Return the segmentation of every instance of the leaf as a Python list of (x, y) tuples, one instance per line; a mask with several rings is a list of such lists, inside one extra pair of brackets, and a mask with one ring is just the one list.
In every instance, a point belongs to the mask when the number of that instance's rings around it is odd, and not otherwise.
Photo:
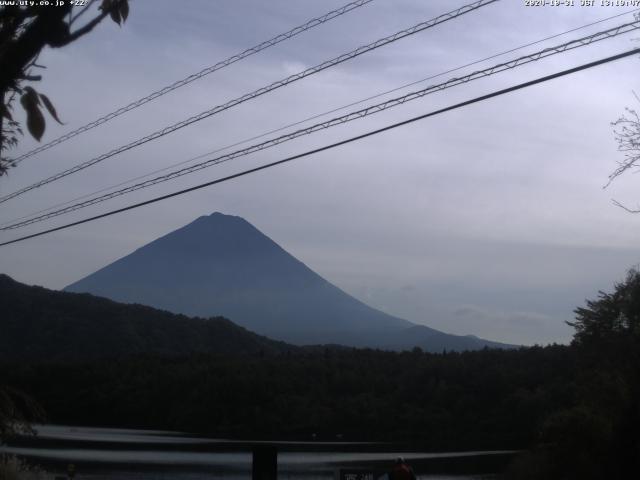
[(43, 115), (39, 108), (35, 107), (32, 111), (27, 111), (27, 127), (32, 136), (37, 140), (40, 141), (45, 130), (45, 120)]
[(103, 0), (99, 8), (101, 10), (104, 12), (108, 12), (110, 16), (113, 21), (120, 25), (122, 20), (119, 3), (117, 0)]
[(121, 0), (120, 5), (119, 12), (123, 23), (127, 20), (129, 13), (129, 7), (128, 0)]
[(59, 124), (63, 125), (63, 122), (58, 118), (56, 110), (49, 98), (45, 95), (43, 94), (39, 94), (40, 97), (44, 105), (47, 109), (50, 114)]
[(38, 94), (35, 89), (29, 86), (23, 88), (24, 93), (21, 99), (21, 103), (25, 97), (27, 97), (29, 102), (33, 102), (36, 105), (40, 105), (40, 101), (38, 97)]
[(3, 104), (0, 106), (0, 108), (1, 116), (11, 121), (13, 120), (13, 119), (9, 110), (7, 106)]
[(25, 92), (21, 97), (20, 102), (24, 109), (27, 115), (27, 127), (32, 136), (37, 140), (40, 141), (45, 130), (45, 119), (39, 107), (40, 103), (38, 95), (32, 87), (25, 87)]
[(32, 111), (27, 111), (27, 127), (32, 136), (37, 140), (40, 141), (45, 130), (45, 120), (43, 115), (39, 108), (35, 107)]
[(121, 17), (119, 9), (115, 8), (111, 8), (110, 13), (110, 15), (111, 19), (119, 25), (121, 25)]

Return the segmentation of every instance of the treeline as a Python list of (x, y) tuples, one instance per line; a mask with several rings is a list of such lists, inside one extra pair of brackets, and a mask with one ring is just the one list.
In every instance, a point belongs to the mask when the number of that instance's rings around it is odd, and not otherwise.
[(161, 355), (185, 355), (193, 353), (214, 353), (227, 354), (288, 351), (296, 348), (283, 342), (272, 340), (249, 331), (222, 317), (202, 318), (192, 318), (140, 305), (119, 303), (103, 298), (85, 294), (52, 291), (44, 288), (24, 285), (0, 273), (0, 361), (56, 361), (116, 358), (145, 353)]
[(518, 478), (543, 479), (625, 479), (637, 477), (640, 466), (640, 272), (632, 269), (624, 282), (616, 285), (612, 293), (600, 292), (598, 299), (587, 302), (587, 306), (575, 309), (576, 319), (571, 325), (575, 328), (574, 339), (569, 351), (574, 364), (571, 383), (566, 390), (571, 393), (567, 403), (559, 403), (552, 413), (542, 419), (532, 450), (520, 458), (513, 467), (513, 477)]
[(170, 429), (197, 432), (219, 437), (287, 439), (326, 439), (404, 441), (424, 450), (491, 449), (528, 449), (513, 465), (509, 474), (515, 479), (632, 479), (640, 468), (640, 273), (632, 270), (625, 281), (576, 311), (575, 334), (572, 345), (455, 353), (393, 352), (335, 347), (289, 348), (284, 344), (252, 342), (244, 354), (149, 354), (105, 360), (81, 361), (6, 360), (0, 363), (0, 380), (40, 401), (52, 423)]
[(318, 348), (287, 354), (257, 354), (245, 356), (222, 356), (200, 355), (176, 358), (153, 356), (85, 363), (4, 364), (0, 366), (8, 383), (29, 393), (41, 401), (51, 421), (56, 423), (172, 429), (205, 433), (221, 437), (310, 439), (313, 433), (319, 438), (335, 439), (337, 435), (352, 440), (408, 441), (430, 449), (482, 449), (523, 448), (532, 444), (541, 421), (559, 408), (572, 405), (577, 395), (575, 357), (572, 349), (564, 346), (510, 350), (489, 350), (460, 353), (429, 354), (418, 350), (401, 353), (369, 350)]

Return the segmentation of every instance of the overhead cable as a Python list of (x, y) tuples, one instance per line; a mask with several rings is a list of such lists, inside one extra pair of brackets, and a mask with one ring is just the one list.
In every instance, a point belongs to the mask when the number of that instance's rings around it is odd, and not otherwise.
[(640, 47), (625, 52), (542, 77), (484, 95), (447, 107), (421, 115), (334, 143), (257, 167), (181, 190), (101, 214), (63, 225), (0, 243), (0, 247), (12, 244), (90, 222), (144, 206), (238, 178), (276, 166), (360, 140), (437, 115), (464, 107), (506, 94), (601, 65), (640, 53)]
[(232, 56), (189, 76), (164, 87), (126, 105), (36, 148), (8, 161), (10, 165), (16, 165), (25, 159), (51, 148), (87, 131), (92, 129), (177, 89), (189, 84), (203, 77), (296, 36), (301, 33), (323, 24), (333, 19), (367, 4), (374, 0), (356, 0), (321, 16), (310, 20), (303, 24)]
[(164, 167), (126, 180), (114, 185), (97, 190), (31, 213), (0, 223), (0, 227), (56, 209), (63, 206), (71, 204), (100, 193), (106, 192), (144, 178), (178, 167), (232, 148), (288, 129), (345, 109), (407, 88), (484, 62), (531, 46), (540, 44), (552, 39), (562, 36), (623, 16), (639, 11), (640, 8), (614, 15), (586, 24), (504, 51), (483, 58), (427, 77), (420, 80), (414, 81), (332, 109), (259, 134), (215, 149)]
[(409, 28), (356, 49), (332, 59), (242, 96), (167, 127), (87, 161), (4, 196), (0, 198), (0, 204), (25, 193), (85, 169), (114, 156), (169, 134), (228, 109), (309, 76), (401, 39), (450, 20), (454, 19), (500, 0), (479, 0)]
[(528, 64), (547, 57), (592, 44), (599, 41), (640, 29), (640, 20), (616, 27), (568, 42), (554, 47), (550, 47), (528, 55), (459, 77), (395, 98), (305, 128), (223, 155), (130, 186), (25, 220), (0, 227), (0, 231), (12, 230), (36, 223), (100, 203), (120, 196), (183, 176), (203, 169), (282, 144), (288, 141), (380, 112), (446, 89)]

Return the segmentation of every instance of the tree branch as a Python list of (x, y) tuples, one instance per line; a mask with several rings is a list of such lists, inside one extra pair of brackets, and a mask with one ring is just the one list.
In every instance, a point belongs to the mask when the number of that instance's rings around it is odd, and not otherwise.
[(85, 7), (80, 10), (75, 16), (73, 16), (69, 22), (69, 26), (72, 26), (78, 18), (89, 10), (92, 5), (97, 0), (90, 0)]
[(66, 5), (56, 8), (48, 8), (38, 15), (19, 38), (6, 43), (8, 48), (0, 54), (0, 63), (4, 67), (0, 73), (0, 91), (6, 92), (12, 84), (24, 71), (26, 65), (33, 60), (46, 44), (65, 34), (61, 29), (65, 27), (64, 18), (71, 7)]
[(638, 209), (631, 209), (622, 204), (616, 200), (614, 199), (611, 200), (614, 205), (621, 208), (629, 213), (640, 213), (640, 208)]
[(93, 30), (106, 16), (110, 14), (109, 10), (105, 10), (91, 21), (85, 25), (81, 28), (72, 33), (70, 33), (64, 41), (57, 45), (54, 46), (61, 47), (66, 45), (74, 41)]

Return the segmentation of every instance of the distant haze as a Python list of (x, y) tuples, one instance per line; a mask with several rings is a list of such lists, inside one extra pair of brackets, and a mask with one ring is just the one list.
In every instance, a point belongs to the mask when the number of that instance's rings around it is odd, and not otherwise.
[[(215, 210), (243, 217), (318, 274), (347, 293), (388, 314), (446, 332), (520, 344), (570, 341), (572, 310), (623, 278), (627, 269), (640, 261), (639, 236), (640, 218), (611, 205), (612, 197), (632, 207), (640, 201), (639, 176), (630, 175), (602, 189), (621, 154), (617, 152), (610, 123), (636, 104), (632, 90), (640, 91), (638, 58), (629, 58), (440, 116), (238, 180), (79, 227), (0, 248), (0, 271), (19, 281), (59, 289), (132, 252), (136, 248)], [(2, 223), (350, 103), (631, 9), (622, 7), (526, 7), (522, 1), (501, 1), (296, 83), (1, 205)], [(66, 48), (44, 51), (37, 62), (47, 67), (37, 88), (53, 100), (65, 126), (48, 123), (43, 143), (140, 97), (346, 3), (342, 1), (240, 0), (232, 2), (136, 0), (123, 27), (105, 21), (90, 35)], [(369, 5), (214, 74), (24, 162), (0, 180), (0, 195), (13, 191), (176, 122), (350, 50), (468, 3), (449, 0), (375, 0)], [(428, 96), (415, 102), (134, 194), (21, 230), (0, 233), (1, 241), (93, 215), (298, 153), (544, 75), (637, 47), (632, 33)], [(382, 96), (381, 100), (631, 21), (630, 14)], [(23, 153), (38, 145), (26, 135), (12, 155)]]
[(217, 212), (203, 217), (140, 248), (131, 254), (68, 286), (67, 291), (97, 295), (121, 302), (137, 303), (188, 315), (206, 318), (221, 315), (246, 328), (272, 338), (302, 345), (333, 344), (400, 349), (419, 347), (429, 351), (478, 349), (487, 346), (500, 346), (474, 337), (448, 335), (424, 326), (415, 325), (372, 308), (348, 295), (315, 273), (242, 218)]

